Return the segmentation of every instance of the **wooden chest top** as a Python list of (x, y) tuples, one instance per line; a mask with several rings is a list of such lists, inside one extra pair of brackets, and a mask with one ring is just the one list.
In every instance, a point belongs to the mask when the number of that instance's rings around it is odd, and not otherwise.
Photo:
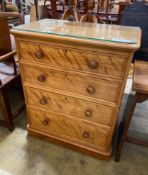
[(63, 42), (66, 40), (66, 42), (73, 42), (79, 44), (90, 44), (102, 46), (101, 45), (128, 49), (133, 50), (139, 49), (140, 45), (141, 32), (140, 28), (136, 27), (118, 26), (116, 25), (98, 24), (87, 23), (73, 22), (62, 20), (44, 19), (42, 20), (31, 23), (15, 27), (12, 31), (13, 34), (22, 35), (22, 37), (31, 36), (36, 36), (36, 38), (43, 38), (47, 40), (49, 40), (49, 38), (53, 40), (59, 40)]

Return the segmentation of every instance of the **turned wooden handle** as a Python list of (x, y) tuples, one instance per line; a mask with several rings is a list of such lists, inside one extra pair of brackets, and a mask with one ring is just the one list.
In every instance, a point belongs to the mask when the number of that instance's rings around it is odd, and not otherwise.
[(43, 58), (44, 55), (42, 51), (40, 50), (38, 50), (35, 54), (36, 58), (39, 59)]
[(91, 117), (92, 115), (92, 111), (88, 109), (85, 111), (85, 116), (87, 117)]
[(48, 125), (49, 123), (49, 119), (47, 118), (45, 118), (42, 122), (43, 125)]
[(92, 60), (88, 62), (88, 66), (92, 69), (97, 69), (99, 64), (98, 63), (97, 61), (93, 60)]
[(64, 53), (66, 54), (67, 53), (67, 49), (64, 49)]
[(89, 85), (87, 88), (87, 92), (90, 94), (94, 94), (95, 92), (95, 88), (93, 86)]
[(47, 104), (47, 99), (44, 97), (42, 97), (39, 101), (40, 104), (43, 105)]
[(44, 75), (40, 75), (37, 77), (38, 81), (43, 82), (47, 79), (46, 78)]
[(83, 137), (86, 138), (90, 137), (89, 136), (89, 132), (84, 131), (83, 133)]

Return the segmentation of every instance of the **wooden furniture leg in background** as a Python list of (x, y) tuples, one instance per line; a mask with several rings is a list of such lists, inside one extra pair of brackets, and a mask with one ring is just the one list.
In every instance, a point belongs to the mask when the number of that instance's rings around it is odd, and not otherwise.
[(121, 122), (119, 129), (120, 130), (119, 133), (119, 142), (118, 142), (116, 151), (115, 156), (115, 161), (117, 161), (118, 162), (120, 158), (121, 152), (123, 145), (124, 141), (126, 141), (138, 144), (144, 146), (148, 146), (148, 143), (145, 142), (140, 140), (140, 141), (134, 138), (132, 138), (128, 136), (127, 135), (131, 120), (134, 113), (135, 109), (137, 103), (141, 103), (145, 101), (148, 97), (148, 96), (144, 96), (143, 94), (137, 93), (133, 96), (131, 94), (128, 100), (126, 108), (128, 111), (127, 110), (127, 115), (123, 122)]
[(14, 130), (14, 126), (12, 120), (12, 114), (11, 110), (10, 105), (7, 94), (6, 89), (2, 89), (0, 92), (0, 103), (2, 112), (4, 116), (2, 117), (4, 117), (4, 121), (0, 121), (1, 124), (9, 128), (10, 131), (13, 131)]
[(130, 124), (132, 117), (134, 113), (135, 109), (137, 103), (141, 103), (147, 100), (148, 98), (148, 63), (146, 62), (137, 61), (135, 64), (134, 71), (133, 86), (133, 90), (136, 92), (135, 95), (129, 95), (129, 97), (126, 106), (123, 120), (120, 124), (119, 129), (119, 136), (115, 154), (115, 161), (119, 162), (120, 156), (124, 141), (126, 141), (144, 146), (148, 147), (148, 141), (144, 141), (129, 137), (127, 134)]
[[(11, 46), (13, 42), (11, 42), (9, 26), (8, 25), (7, 17), (11, 17), (11, 14), (12, 13), (3, 12), (1, 13), (0, 14), (0, 39), (0, 107), (3, 117), (3, 121), (1, 118), (0, 123), (0, 125), (2, 125), (9, 128), (10, 131), (13, 131), (14, 128), (12, 120), (25, 108), (25, 107), (24, 103), (13, 115), (12, 113), (10, 103), (8, 96), (8, 92), (10, 87), (12, 87), (12, 85), (16, 87), (16, 85), (21, 85), (21, 80), (19, 72), (17, 69), (17, 66), (15, 60), (16, 51), (11, 49), (13, 48)], [(20, 14), (15, 14), (15, 16), (19, 18), (19, 20), (20, 18), (19, 23), (23, 22)], [(14, 14), (12, 15), (13, 17), (14, 15)]]

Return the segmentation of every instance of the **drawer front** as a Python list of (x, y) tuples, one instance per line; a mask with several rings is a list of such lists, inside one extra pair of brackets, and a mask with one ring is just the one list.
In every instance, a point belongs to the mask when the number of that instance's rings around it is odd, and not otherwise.
[(27, 95), (27, 102), (29, 105), (33, 105), (45, 109), (57, 112), (76, 117), (85, 119), (86, 120), (106, 125), (111, 126), (114, 115), (114, 108), (99, 104), (94, 103), (92, 102), (86, 101), (79, 99), (63, 95), (51, 92), (49, 92), (41, 90), (34, 89), (34, 88), (27, 87), (26, 86), (25, 91)]
[(94, 144), (98, 146), (105, 147), (107, 143), (107, 139), (109, 135), (109, 130), (104, 129), (97, 126), (93, 126), (87, 123), (85, 123), (81, 121), (72, 120), (72, 119), (51, 113), (47, 113), (40, 111), (32, 109), (31, 108), (29, 113), (30, 115), (30, 123), (32, 127), (37, 128), (44, 132), (48, 133), (52, 133), (53, 132), (57, 133), (74, 138), (78, 140), (80, 140), (90, 144)]
[(120, 85), (117, 83), (109, 81), (93, 78), (82, 76), (75, 74), (69, 73), (51, 69), (36, 67), (24, 64), (22, 68), (24, 76), (24, 81), (26, 82), (35, 83), (39, 85), (45, 86), (70, 92), (77, 93), (82, 95), (89, 96), (94, 98), (98, 98), (104, 100), (112, 102), (116, 102), (116, 100), (118, 92)]
[(64, 67), (65, 68), (80, 70), (82, 71), (86, 71), (98, 74), (103, 74), (118, 77), (122, 77), (124, 71), (125, 57), (124, 57), (120, 55), (110, 54), (95, 52), (90, 52), (83, 50), (69, 49), (65, 49), (61, 47), (55, 47), (48, 45), (41, 45), (25, 43), (22, 42), (18, 45), (20, 45), (21, 58), (25, 60), (38, 62), (42, 63), (49, 64), (52, 66)]

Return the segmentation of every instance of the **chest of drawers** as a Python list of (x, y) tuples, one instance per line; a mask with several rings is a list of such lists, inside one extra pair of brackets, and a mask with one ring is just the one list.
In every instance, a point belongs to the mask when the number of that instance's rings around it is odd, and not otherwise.
[(52, 141), (86, 153), (88, 153), (98, 158), (108, 159), (111, 154), (112, 142), (118, 115), (126, 81), (133, 53), (140, 45), (140, 29), (137, 36), (137, 43), (133, 44), (121, 44), (110, 42), (104, 42), (86, 39), (79, 39), (72, 37), (52, 35), (43, 33), (34, 32), (19, 30), (13, 30), (12, 32), (15, 36), (20, 65), (21, 76), (24, 90), (28, 117), (28, 132), (35, 135), (48, 139)]

